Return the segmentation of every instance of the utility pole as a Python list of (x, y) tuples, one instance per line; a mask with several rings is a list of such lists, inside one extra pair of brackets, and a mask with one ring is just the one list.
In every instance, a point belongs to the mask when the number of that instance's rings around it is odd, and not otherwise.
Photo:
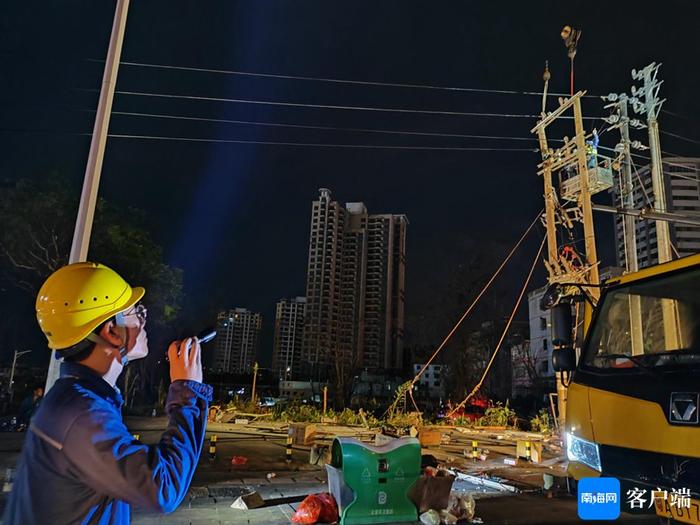
[(255, 362), (254, 365), (253, 370), (254, 374), (253, 377), (252, 390), (251, 399), (253, 406), (255, 406), (256, 392), (256, 384), (259, 367), (257, 362)]
[[(636, 205), (634, 194), (634, 184), (632, 176), (631, 145), (629, 131), (630, 125), (638, 129), (646, 126), (637, 120), (630, 121), (628, 113), (628, 96), (623, 93), (619, 95), (612, 93), (602, 98), (612, 103), (604, 107), (614, 110), (610, 117), (602, 119), (609, 124), (608, 130), (619, 128), (621, 136), (621, 141), (615, 149), (622, 154), (620, 193), (620, 208), (633, 210)], [(625, 271), (630, 272), (635, 272), (639, 270), (636, 237), (636, 223), (635, 216), (626, 213), (622, 218), (623, 224), (625, 264)], [(632, 324), (631, 334), (632, 355), (639, 355), (644, 354), (640, 296), (629, 295), (630, 320)]]
[[(634, 184), (632, 176), (629, 128), (631, 123), (628, 114), (628, 98), (626, 94), (619, 94), (612, 93), (600, 98), (612, 102), (604, 107), (612, 110), (611, 116), (602, 119), (609, 124), (608, 131), (616, 128), (620, 129), (621, 141), (615, 149), (623, 157), (620, 169), (621, 178), (620, 185), (620, 208), (634, 209), (636, 205), (634, 195)], [(639, 269), (638, 264), (635, 224), (635, 216), (625, 215), (623, 220), (624, 240), (625, 268), (627, 272), (635, 272)]]
[[(639, 89), (633, 86), (631, 90), (633, 98), (633, 108), (636, 113), (646, 114), (651, 158), (652, 187), (654, 195), (654, 210), (659, 213), (667, 213), (666, 188), (661, 153), (658, 122), (657, 118), (665, 99), (660, 100), (658, 96), (662, 81), (657, 80), (658, 71), (661, 64), (651, 63), (640, 71), (632, 70), (632, 79), (643, 81), (643, 87)], [(665, 344), (666, 349), (675, 349), (681, 347), (677, 304), (670, 300), (663, 300), (662, 304)], [(658, 263), (670, 262), (673, 258), (670, 230), (668, 221), (656, 220), (655, 225), (657, 240)], [(640, 96), (644, 99), (643, 103), (639, 100)]]
[[(661, 64), (652, 63), (640, 71), (632, 70), (632, 76), (633, 80), (642, 80), (644, 84), (640, 90), (632, 86), (633, 106), (636, 113), (646, 113), (648, 130), (651, 159), (652, 184), (654, 196), (654, 210), (663, 213), (667, 212), (667, 205), (658, 124), (658, 114), (665, 99), (659, 100), (658, 95), (662, 81), (657, 81), (657, 75)], [(673, 259), (669, 223), (664, 221), (655, 221), (658, 249), (658, 259), (659, 263), (667, 262)], [(644, 99), (643, 105), (640, 101), (639, 96)]]
[[(549, 283), (576, 283), (597, 285), (599, 281), (598, 265), (591, 195), (609, 189), (612, 185), (611, 170), (600, 166), (598, 157), (594, 159), (594, 167), (589, 169), (586, 147), (586, 136), (583, 126), (581, 99), (586, 92), (580, 92), (566, 100), (559, 99), (559, 107), (552, 112), (543, 115), (531, 132), (537, 134), (542, 158), (538, 172), (543, 177), (545, 205), (545, 223), (547, 234), (547, 259), (545, 263), (549, 276)], [(560, 255), (557, 233), (558, 224), (571, 229), (575, 222), (582, 223), (585, 245), (585, 252), (580, 263), (572, 261)], [(546, 129), (567, 112), (573, 112), (575, 133), (572, 140), (565, 139), (562, 147), (556, 150), (550, 149)], [(567, 393), (561, 373), (556, 373), (560, 429), (565, 427)], [(553, 176), (557, 172), (563, 177), (558, 194), (553, 184)], [(594, 287), (588, 293), (595, 301), (599, 296), (599, 290)], [(566, 293), (578, 293), (574, 287)]]
[[(110, 118), (120, 59), (129, 4), (129, 0), (117, 0), (112, 29), (105, 65), (102, 83), (83, 186), (75, 227), (69, 263), (86, 261), (88, 252), (101, 173), (105, 150)], [(45, 389), (47, 392), (59, 377), (59, 363), (52, 351)]]
[(14, 377), (16, 365), (18, 358), (25, 354), (32, 352), (30, 351), (15, 351), (14, 354), (11, 370), (11, 374), (9, 380), (9, 393), (10, 403), (13, 399), (14, 390), (13, 385), (14, 381)]

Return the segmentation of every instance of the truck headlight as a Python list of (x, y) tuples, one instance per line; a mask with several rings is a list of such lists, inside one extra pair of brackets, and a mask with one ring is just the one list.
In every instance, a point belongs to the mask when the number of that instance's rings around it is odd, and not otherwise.
[(602, 473), (602, 470), (598, 444), (581, 438), (567, 432), (566, 434), (567, 440), (567, 455), (569, 460), (582, 463)]

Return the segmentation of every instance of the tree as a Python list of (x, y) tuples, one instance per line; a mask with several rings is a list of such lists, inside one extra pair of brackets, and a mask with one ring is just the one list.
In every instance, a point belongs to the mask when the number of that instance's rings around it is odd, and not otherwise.
[[(501, 243), (479, 241), (463, 236), (455, 236), (452, 243), (445, 247), (431, 247), (427, 245), (423, 254), (417, 254), (413, 267), (422, 267), (420, 282), (412, 283), (408, 295), (406, 324), (411, 348), (419, 350), (412, 357), (413, 363), (423, 363), (433, 353), (492, 275), (507, 250)], [(447, 397), (458, 402), (464, 398), (481, 376), (499, 334), (482, 326), (485, 322), (503, 319), (507, 307), (502, 298), (510, 296), (507, 292), (508, 276), (502, 275), (452, 337), (435, 362), (448, 365), (447, 388)]]
[[(22, 321), (27, 324), (23, 332), (39, 334), (33, 316), (27, 315), (33, 308), (33, 302), (42, 283), (51, 273), (67, 263), (69, 255), (80, 193), (80, 189), (72, 185), (63, 176), (53, 173), (43, 177), (21, 179), (12, 186), (4, 188), (0, 194), (0, 274), (1, 295), (0, 308), (9, 312), (22, 311)], [(101, 198), (97, 204), (88, 259), (104, 263), (119, 273), (129, 282), (144, 286), (147, 290), (146, 302), (149, 312), (149, 339), (152, 348), (165, 347), (165, 330), (177, 319), (182, 299), (182, 271), (163, 263), (162, 248), (154, 241), (145, 227), (145, 213), (135, 209), (118, 207)], [(140, 382), (132, 388), (145, 393), (147, 384), (151, 379), (144, 362), (137, 363), (133, 372)]]
[[(0, 233), (0, 266), (4, 281), (21, 289), (34, 298), (44, 280), (54, 271), (67, 264), (78, 204), (79, 190), (71, 186), (60, 176), (53, 174), (38, 180), (22, 179), (12, 188), (4, 190), (0, 196), (0, 223), (4, 225)], [(132, 208), (124, 209), (112, 205), (100, 198), (97, 205), (88, 259), (104, 263), (119, 272), (128, 281), (148, 287), (148, 306), (156, 323), (162, 325), (173, 321), (179, 312), (182, 290), (182, 272), (162, 262), (162, 251), (142, 225), (145, 221), (143, 212)]]

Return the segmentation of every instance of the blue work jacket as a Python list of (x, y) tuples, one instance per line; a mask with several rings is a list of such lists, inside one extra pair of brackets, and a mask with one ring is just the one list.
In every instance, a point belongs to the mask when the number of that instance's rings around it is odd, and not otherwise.
[(91, 524), (98, 525), (130, 524), (131, 505), (165, 513), (174, 511), (186, 495), (201, 453), (212, 390), (210, 386), (192, 381), (175, 381), (170, 386), (166, 406), (168, 425), (158, 444), (147, 445), (134, 438), (123, 422), (120, 409), (123, 403), (120, 393), (89, 368), (75, 363), (62, 363), (61, 377), (44, 398), (27, 432), (12, 491), (9, 497), (3, 518), (3, 525)]

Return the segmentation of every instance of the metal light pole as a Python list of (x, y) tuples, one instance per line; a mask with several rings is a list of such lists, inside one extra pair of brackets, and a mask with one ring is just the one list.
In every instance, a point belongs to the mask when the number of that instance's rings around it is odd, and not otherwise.
[[(103, 161), (114, 94), (122, 47), (129, 4), (129, 0), (117, 0), (111, 36), (108, 49), (98, 105), (89, 154), (75, 227), (69, 263), (85, 261), (87, 257)], [(55, 358), (55, 352), (52, 352), (46, 383), (45, 391), (49, 390), (58, 378), (59, 374), (59, 363)]]
[(14, 393), (13, 387), (14, 377), (17, 359), (23, 355), (31, 352), (31, 350), (26, 351), (15, 351), (14, 354), (9, 383), (9, 393), (10, 403), (13, 399), (13, 391)]

